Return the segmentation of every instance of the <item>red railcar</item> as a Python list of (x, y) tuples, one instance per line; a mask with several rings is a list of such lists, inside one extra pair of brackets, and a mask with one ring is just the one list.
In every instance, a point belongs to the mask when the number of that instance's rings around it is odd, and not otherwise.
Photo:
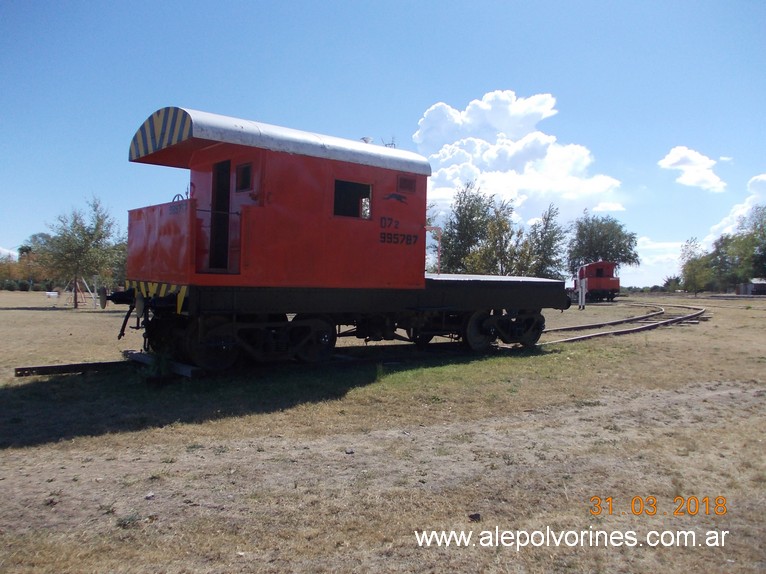
[(129, 211), (127, 291), (110, 295), (110, 300), (131, 305), (122, 330), (134, 308), (145, 331), (146, 349), (165, 352), (209, 368), (227, 367), (244, 351), (256, 359), (293, 358), (316, 361), (329, 355), (339, 334), (377, 340), (403, 337), (424, 345), (435, 335), (459, 336), (473, 349), (484, 349), (496, 339), (534, 346), (544, 326), (541, 308), (568, 308), (563, 282), (531, 278), (424, 275), (426, 247), (426, 188), (431, 169), (426, 159), (415, 153), (171, 106), (157, 111), (141, 125), (130, 145), (130, 161), (190, 169), (189, 197), (176, 196), (174, 201)]
[(575, 280), (574, 292), (577, 292), (585, 278), (586, 300), (590, 302), (605, 301), (613, 301), (620, 291), (620, 284), (619, 277), (615, 276), (616, 264), (612, 262), (599, 261), (581, 266), (578, 271), (578, 276)]

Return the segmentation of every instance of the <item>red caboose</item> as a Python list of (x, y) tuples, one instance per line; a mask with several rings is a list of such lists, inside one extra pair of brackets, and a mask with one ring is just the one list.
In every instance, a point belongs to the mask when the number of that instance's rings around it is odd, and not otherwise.
[(616, 263), (610, 262), (599, 261), (593, 263), (582, 265), (578, 271), (578, 276), (575, 280), (574, 292), (577, 292), (581, 284), (583, 279), (587, 279), (586, 285), (586, 300), (590, 302), (607, 300), (612, 302), (619, 293), (620, 289), (619, 278), (615, 276)]
[(130, 305), (121, 334), (134, 308), (145, 331), (145, 348), (211, 368), (226, 368), (243, 352), (258, 360), (290, 358), (312, 361), (328, 357), (338, 336), (354, 336), (368, 340), (404, 338), (425, 345), (434, 335), (461, 338), (471, 349), (483, 350), (498, 338), (507, 343), (536, 344), (544, 325), (541, 308), (568, 308), (563, 282), (537, 278), (425, 275), (426, 186), (431, 167), (423, 156), (410, 152), (171, 106), (155, 112), (141, 125), (130, 145), (130, 161), (190, 169), (189, 197), (178, 195), (170, 202), (129, 211), (127, 275), (128, 290), (110, 295), (109, 300)]

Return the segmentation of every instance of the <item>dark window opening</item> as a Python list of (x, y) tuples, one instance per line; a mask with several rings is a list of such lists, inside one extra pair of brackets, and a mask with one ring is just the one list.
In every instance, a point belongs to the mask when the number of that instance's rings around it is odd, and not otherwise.
[(604, 269), (602, 268), (597, 268), (596, 271), (596, 277), (604, 277)]
[(335, 180), (334, 207), (334, 215), (338, 216), (353, 217), (363, 219), (371, 219), (371, 185), (339, 180)]
[(210, 241), (210, 251), (209, 268), (214, 269), (226, 269), (228, 265), (229, 226), (230, 190), (230, 160), (214, 164), (213, 171)]
[(248, 191), (252, 190), (252, 164), (247, 164), (239, 165), (236, 169), (236, 192), (244, 191)]
[(415, 178), (403, 176), (398, 176), (398, 191), (408, 193), (415, 193), (416, 189), (416, 182)]

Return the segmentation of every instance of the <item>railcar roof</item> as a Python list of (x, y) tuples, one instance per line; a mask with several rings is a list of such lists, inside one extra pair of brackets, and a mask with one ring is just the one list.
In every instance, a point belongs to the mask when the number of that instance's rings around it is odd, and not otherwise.
[(331, 136), (323, 135), (200, 111), (175, 107), (166, 107), (155, 112), (140, 127), (131, 141), (129, 157), (130, 161), (177, 167), (190, 168), (196, 152), (221, 143), (226, 143), (373, 166), (410, 173), (431, 175), (431, 168), (426, 158), (415, 153)]

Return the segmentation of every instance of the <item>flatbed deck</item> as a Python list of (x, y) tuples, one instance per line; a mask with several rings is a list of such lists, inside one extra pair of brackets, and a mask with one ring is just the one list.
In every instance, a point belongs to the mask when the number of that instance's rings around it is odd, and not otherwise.
[(379, 313), (436, 310), (462, 311), (497, 308), (508, 309), (567, 309), (570, 304), (563, 281), (540, 278), (474, 275), (426, 274), (424, 289), (332, 289), (297, 287), (188, 287), (188, 310), (191, 314), (230, 313), (234, 312), (245, 313)]

